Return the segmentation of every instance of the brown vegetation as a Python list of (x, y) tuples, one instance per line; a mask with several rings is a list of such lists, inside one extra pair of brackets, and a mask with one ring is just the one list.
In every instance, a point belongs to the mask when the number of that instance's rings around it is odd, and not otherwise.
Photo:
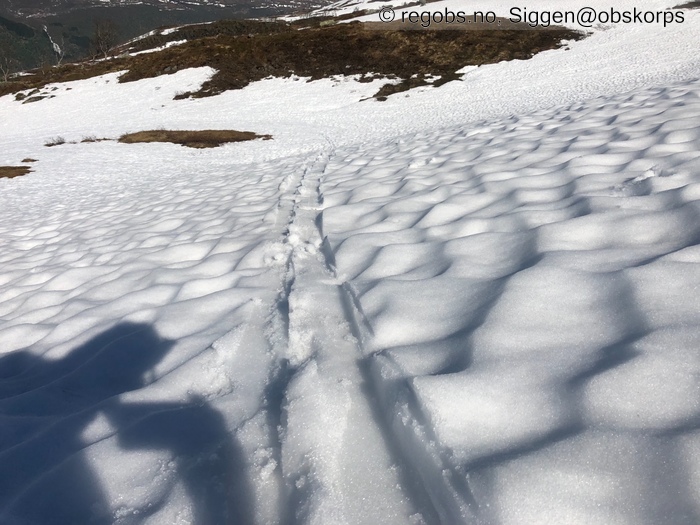
[(126, 134), (121, 136), (117, 141), (130, 144), (137, 143), (168, 142), (194, 148), (207, 148), (218, 147), (225, 143), (253, 140), (259, 138), (266, 140), (273, 138), (269, 135), (259, 135), (253, 132), (229, 130), (150, 130)]
[[(371, 72), (385, 76), (394, 76), (405, 80), (415, 75), (430, 75), (449, 76), (466, 65), (477, 65), (515, 59), (526, 59), (543, 50), (558, 47), (562, 39), (580, 38), (580, 34), (568, 30), (538, 31), (498, 31), (494, 30), (472, 31), (372, 31), (359, 22), (314, 29), (246, 38), (232, 38), (196, 41), (167, 49), (156, 58), (162, 62), (158, 67), (164, 68), (190, 60), (197, 65), (208, 65), (217, 70), (216, 74), (197, 91), (181, 95), (197, 97), (215, 95), (227, 90), (245, 87), (248, 83), (270, 76), (287, 76), (292, 72), (300, 76), (318, 79), (335, 75), (363, 74)], [(123, 77), (124, 81), (150, 76), (154, 63), (144, 63), (133, 66)]]
[(315, 79), (338, 75), (364, 74), (371, 72), (382, 77), (398, 77), (404, 81), (398, 86), (388, 86), (375, 96), (382, 96), (422, 84), (425, 75), (441, 76), (444, 81), (456, 78), (455, 71), (465, 66), (485, 64), (506, 60), (527, 59), (541, 51), (558, 47), (563, 39), (580, 39), (584, 34), (563, 28), (542, 30), (500, 30), (490, 29), (465, 31), (445, 29), (411, 30), (377, 30), (379, 24), (357, 22), (299, 29), (289, 24), (274, 22), (231, 21), (224, 23), (185, 27), (167, 35), (155, 35), (137, 43), (136, 47), (162, 44), (161, 40), (189, 38), (188, 42), (159, 51), (135, 56), (122, 56), (103, 61), (62, 66), (34, 73), (0, 85), (0, 95), (39, 87), (51, 82), (70, 81), (116, 71), (128, 70), (120, 78), (121, 83), (168, 74), (187, 68), (209, 66), (218, 71), (198, 91), (180, 94), (176, 98), (213, 96), (227, 90), (243, 88), (250, 83), (271, 76), (285, 77), (294, 74)]
[(59, 136), (50, 139), (46, 141), (44, 145), (47, 147), (51, 147), (64, 144), (66, 143), (66, 141), (63, 137)]
[(24, 175), (32, 171), (28, 166), (0, 166), (0, 178), (12, 178)]
[(214, 23), (189, 25), (181, 27), (164, 35), (158, 32), (117, 48), (116, 52), (136, 52), (160, 47), (170, 42), (185, 40), (191, 41), (203, 38), (209, 38), (223, 36), (244, 36), (293, 31), (293, 27), (289, 24), (282, 22), (265, 22), (250, 20), (221, 20)]

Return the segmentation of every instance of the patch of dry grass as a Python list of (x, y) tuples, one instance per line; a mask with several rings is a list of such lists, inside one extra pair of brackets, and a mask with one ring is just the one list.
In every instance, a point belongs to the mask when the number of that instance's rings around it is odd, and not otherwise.
[[(207, 65), (218, 71), (195, 92), (181, 94), (177, 98), (213, 96), (231, 89), (240, 89), (255, 81), (271, 76), (284, 77), (294, 74), (314, 80), (337, 75), (360, 75), (370, 72), (386, 77), (394, 76), (406, 81), (415, 75), (421, 77), (429, 75), (447, 78), (454, 77), (454, 73), (465, 66), (487, 64), (504, 60), (527, 59), (541, 51), (560, 47), (562, 40), (582, 38), (583, 34), (564, 29), (551, 29), (539, 31), (509, 30), (476, 30), (472, 31), (432, 30), (377, 30), (376, 26), (354, 22), (326, 27), (248, 37), (223, 37), (193, 41), (150, 55), (150, 61), (135, 63), (119, 81), (129, 81), (152, 76), (154, 71), (164, 71), (168, 68), (182, 69), (185, 63), (190, 67)], [(398, 90), (408, 90), (414, 83), (404, 82)]]
[(260, 138), (267, 140), (273, 138), (269, 135), (259, 135), (253, 132), (229, 130), (148, 130), (122, 135), (117, 141), (128, 144), (139, 143), (162, 142), (168, 142), (194, 148), (211, 148), (220, 146), (225, 143), (246, 141)]
[(0, 85), (0, 95), (17, 92), (19, 100), (47, 94), (33, 91), (51, 82), (62, 82), (81, 79), (117, 71), (127, 71), (118, 81), (125, 82), (171, 74), (183, 69), (207, 66), (217, 71), (198, 91), (178, 94), (177, 98), (212, 96), (271, 76), (286, 77), (292, 74), (317, 79), (334, 76), (373, 73), (385, 78), (400, 78), (403, 82), (397, 87), (388, 87), (374, 96), (379, 97), (420, 85), (415, 79), (431, 75), (447, 80), (456, 79), (455, 72), (465, 66), (487, 64), (504, 60), (527, 59), (542, 51), (559, 47), (562, 41), (583, 38), (583, 33), (561, 28), (550, 27), (545, 30), (486, 29), (463, 31), (444, 26), (420, 30), (417, 25), (368, 23), (355, 22), (318, 27), (323, 19), (299, 30), (290, 24), (257, 22), (253, 25), (234, 22), (183, 28), (176, 34), (155, 35), (147, 44), (155, 45), (171, 38), (189, 38), (188, 42), (159, 51), (135, 56), (121, 56), (104, 61), (73, 64), (37, 71)]
[(44, 145), (47, 147), (51, 147), (64, 144), (66, 143), (66, 139), (61, 136), (57, 136), (50, 139), (46, 141)]
[(32, 171), (29, 167), (25, 166), (0, 166), (0, 178), (12, 178), (24, 175)]

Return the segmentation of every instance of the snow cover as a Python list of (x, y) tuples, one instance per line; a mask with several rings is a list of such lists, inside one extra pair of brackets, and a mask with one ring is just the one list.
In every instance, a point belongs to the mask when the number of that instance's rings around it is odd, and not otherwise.
[(187, 42), (187, 40), (180, 40), (176, 41), (171, 41), (162, 46), (159, 46), (154, 48), (136, 52), (129, 53), (130, 56), (136, 56), (141, 54), (145, 54), (157, 52), (175, 46), (180, 45)]
[[(308, 83), (301, 79), (270, 79), (208, 99), (172, 101), (173, 94), (195, 88), (212, 73), (207, 67), (122, 85), (112, 75), (45, 88), (56, 97), (22, 105), (10, 96), (0, 98), (0, 165), (15, 165), (32, 156), (34, 173), (0, 184), (0, 524), (280, 524), (688, 524), (700, 522), (700, 294), (700, 26), (697, 12), (688, 12), (683, 26), (616, 26), (530, 60), (469, 69), (462, 81), (390, 97), (386, 103), (366, 100), (379, 86), (344, 77)], [(168, 144), (77, 143), (44, 148), (50, 138), (108, 137), (161, 126), (176, 129), (232, 128), (273, 134), (274, 139), (199, 151)]]

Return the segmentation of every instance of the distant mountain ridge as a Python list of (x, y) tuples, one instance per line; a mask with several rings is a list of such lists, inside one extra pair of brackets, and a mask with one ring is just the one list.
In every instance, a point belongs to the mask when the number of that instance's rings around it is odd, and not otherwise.
[(136, 0), (52, 0), (48, 3), (44, 0), (6, 0), (4, 8), (6, 12), (17, 17), (37, 18), (61, 15), (76, 10), (90, 8), (117, 8), (129, 6), (153, 6), (163, 10), (195, 10), (199, 8), (229, 8), (234, 7), (244, 9), (283, 9), (290, 6), (295, 9), (297, 3), (301, 7), (320, 5), (319, 2), (301, 0), (294, 2), (277, 3), (273, 0)]
[(50, 0), (5, 0), (0, 5), (0, 65), (10, 64), (12, 71), (18, 71), (48, 65), (54, 65), (57, 61), (51, 42), (43, 28), (46, 27), (51, 39), (59, 45), (65, 53), (64, 61), (83, 59), (91, 53), (90, 42), (96, 22), (108, 20), (113, 22), (118, 31), (117, 43), (124, 42), (160, 27), (215, 21), (225, 19), (259, 18), (270, 17), (299, 12), (309, 12), (328, 3), (321, 0), (202, 0)]

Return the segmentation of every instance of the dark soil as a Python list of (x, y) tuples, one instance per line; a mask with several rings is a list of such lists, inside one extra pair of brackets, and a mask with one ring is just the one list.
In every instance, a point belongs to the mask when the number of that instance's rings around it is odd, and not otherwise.
[(121, 136), (118, 141), (124, 143), (131, 144), (135, 143), (168, 142), (194, 148), (208, 148), (217, 147), (225, 143), (253, 140), (258, 138), (267, 139), (271, 139), (271, 135), (259, 135), (253, 132), (229, 130), (200, 130), (196, 131), (178, 130), (150, 130), (126, 134)]
[(29, 167), (25, 166), (0, 166), (0, 178), (12, 178), (24, 175), (32, 171)]

